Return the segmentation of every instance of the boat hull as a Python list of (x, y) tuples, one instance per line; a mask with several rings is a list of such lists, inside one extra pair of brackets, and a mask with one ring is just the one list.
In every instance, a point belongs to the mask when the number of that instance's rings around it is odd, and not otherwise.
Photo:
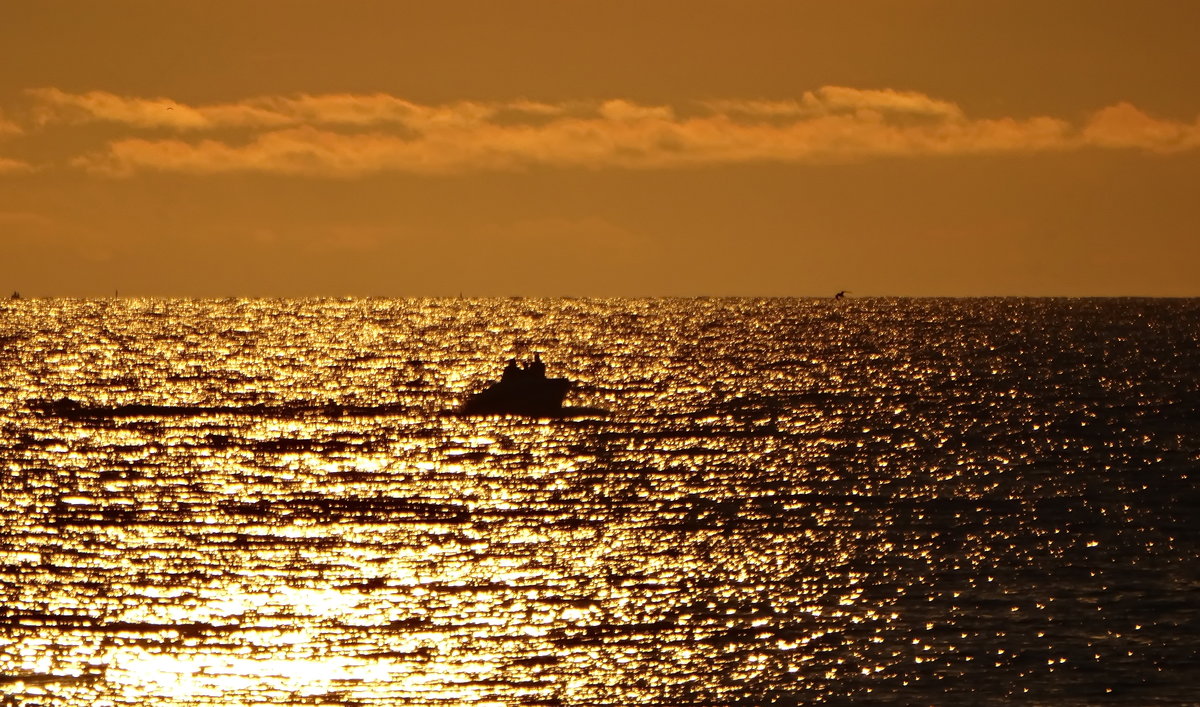
[(465, 414), (477, 415), (504, 414), (532, 416), (556, 416), (563, 412), (563, 402), (570, 387), (570, 380), (563, 378), (531, 380), (506, 380), (495, 383), (484, 390), (471, 396), (463, 405), (461, 411)]

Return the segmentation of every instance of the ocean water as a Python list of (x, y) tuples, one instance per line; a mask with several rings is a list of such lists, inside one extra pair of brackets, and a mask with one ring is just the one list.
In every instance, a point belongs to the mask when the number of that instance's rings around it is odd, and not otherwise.
[[(723, 299), (635, 300), (43, 300), (0, 302), (0, 705), (399, 705), (1200, 704), (1200, 300), (1081, 300)], [(574, 384), (567, 403), (590, 410), (560, 420), (446, 414), (496, 376), (509, 356), (536, 352)]]

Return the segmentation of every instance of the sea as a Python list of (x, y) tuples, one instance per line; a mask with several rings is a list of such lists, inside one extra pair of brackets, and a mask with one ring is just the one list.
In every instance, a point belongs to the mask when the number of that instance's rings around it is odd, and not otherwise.
[[(286, 705), (325, 707), (492, 705), (1200, 705), (1200, 299), (154, 299), (6, 299), (0, 307), (0, 705), (204, 707)], [(572, 384), (562, 417), (460, 416), (456, 408), (499, 376), (507, 360), (535, 355)]]

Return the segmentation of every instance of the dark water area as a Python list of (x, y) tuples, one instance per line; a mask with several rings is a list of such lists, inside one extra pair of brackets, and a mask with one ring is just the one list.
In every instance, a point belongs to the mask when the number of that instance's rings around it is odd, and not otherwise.
[[(1200, 300), (1126, 299), (283, 300), (47, 300), (0, 303), (0, 705), (404, 705), (1200, 704)], [(574, 381), (567, 402), (584, 413), (559, 419), (447, 414), (497, 376), (508, 357), (539, 351), (553, 374)]]

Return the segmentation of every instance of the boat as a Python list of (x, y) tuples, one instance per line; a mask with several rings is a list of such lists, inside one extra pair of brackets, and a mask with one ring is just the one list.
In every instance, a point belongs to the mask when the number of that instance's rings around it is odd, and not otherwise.
[(565, 378), (547, 378), (545, 372), (545, 364), (541, 361), (540, 356), (535, 354), (533, 361), (522, 367), (514, 358), (509, 361), (499, 381), (493, 383), (481, 391), (471, 395), (461, 407), (460, 412), (467, 415), (515, 415), (535, 417), (556, 417), (566, 414), (563, 403), (572, 382)]

